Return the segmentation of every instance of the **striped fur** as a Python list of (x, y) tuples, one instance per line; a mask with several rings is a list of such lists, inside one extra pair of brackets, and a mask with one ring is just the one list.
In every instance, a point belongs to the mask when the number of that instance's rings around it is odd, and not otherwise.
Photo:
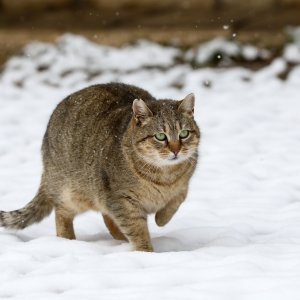
[(49, 215), (53, 209), (53, 206), (50, 200), (43, 191), (39, 191), (32, 201), (27, 204), (26, 206), (20, 209), (9, 212), (0, 211), (0, 226), (13, 229), (22, 229), (35, 223), (39, 222)]

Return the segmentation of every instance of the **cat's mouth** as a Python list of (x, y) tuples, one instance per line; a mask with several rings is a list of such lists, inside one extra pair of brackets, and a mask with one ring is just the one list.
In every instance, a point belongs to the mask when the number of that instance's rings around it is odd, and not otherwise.
[(178, 156), (174, 156), (174, 157), (169, 159), (169, 160), (174, 161), (179, 159)]
[(182, 161), (184, 159), (182, 155), (177, 155), (179, 154), (175, 155), (167, 159), (169, 162), (177, 163)]

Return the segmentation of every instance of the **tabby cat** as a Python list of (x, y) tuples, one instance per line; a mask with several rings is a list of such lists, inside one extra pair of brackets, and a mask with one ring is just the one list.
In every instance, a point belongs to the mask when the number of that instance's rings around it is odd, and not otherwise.
[(91, 86), (70, 95), (59, 104), (51, 116), (43, 141), (42, 149), (43, 159), (43, 172), (39, 189), (33, 200), (21, 209), (9, 212), (0, 212), (0, 225), (8, 228), (21, 229), (41, 220), (55, 210), (57, 236), (69, 239), (75, 239), (73, 220), (77, 214), (90, 210), (100, 211), (111, 234), (115, 239), (128, 240), (137, 251), (153, 251), (147, 224), (147, 215), (155, 212), (155, 221), (160, 227), (168, 223), (186, 197), (189, 181), (195, 169), (197, 161), (197, 152), (200, 136), (200, 132), (193, 118), (194, 104), (194, 95), (190, 94), (180, 101), (170, 100), (157, 100), (147, 92), (137, 87), (118, 83), (110, 83)]

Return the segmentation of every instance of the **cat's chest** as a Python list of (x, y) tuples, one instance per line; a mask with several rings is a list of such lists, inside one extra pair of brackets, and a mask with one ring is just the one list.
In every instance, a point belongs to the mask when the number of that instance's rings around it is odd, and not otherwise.
[(142, 189), (143, 192), (140, 195), (140, 200), (143, 206), (147, 213), (154, 213), (161, 209), (162, 208), (170, 201), (171, 201), (176, 198), (178, 194), (180, 194), (181, 191), (186, 188), (185, 184), (181, 181), (180, 183), (172, 185), (167, 185), (165, 186), (153, 184), (145, 184)]

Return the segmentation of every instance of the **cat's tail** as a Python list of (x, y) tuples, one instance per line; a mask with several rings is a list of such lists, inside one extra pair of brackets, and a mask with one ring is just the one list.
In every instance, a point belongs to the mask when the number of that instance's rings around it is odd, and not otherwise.
[(0, 227), (4, 227), (14, 229), (24, 229), (24, 228), (40, 221), (50, 214), (53, 208), (53, 204), (47, 195), (40, 189), (36, 196), (34, 197), (32, 201), (28, 203), (25, 207), (21, 208), (21, 209), (8, 212), (0, 211)]

